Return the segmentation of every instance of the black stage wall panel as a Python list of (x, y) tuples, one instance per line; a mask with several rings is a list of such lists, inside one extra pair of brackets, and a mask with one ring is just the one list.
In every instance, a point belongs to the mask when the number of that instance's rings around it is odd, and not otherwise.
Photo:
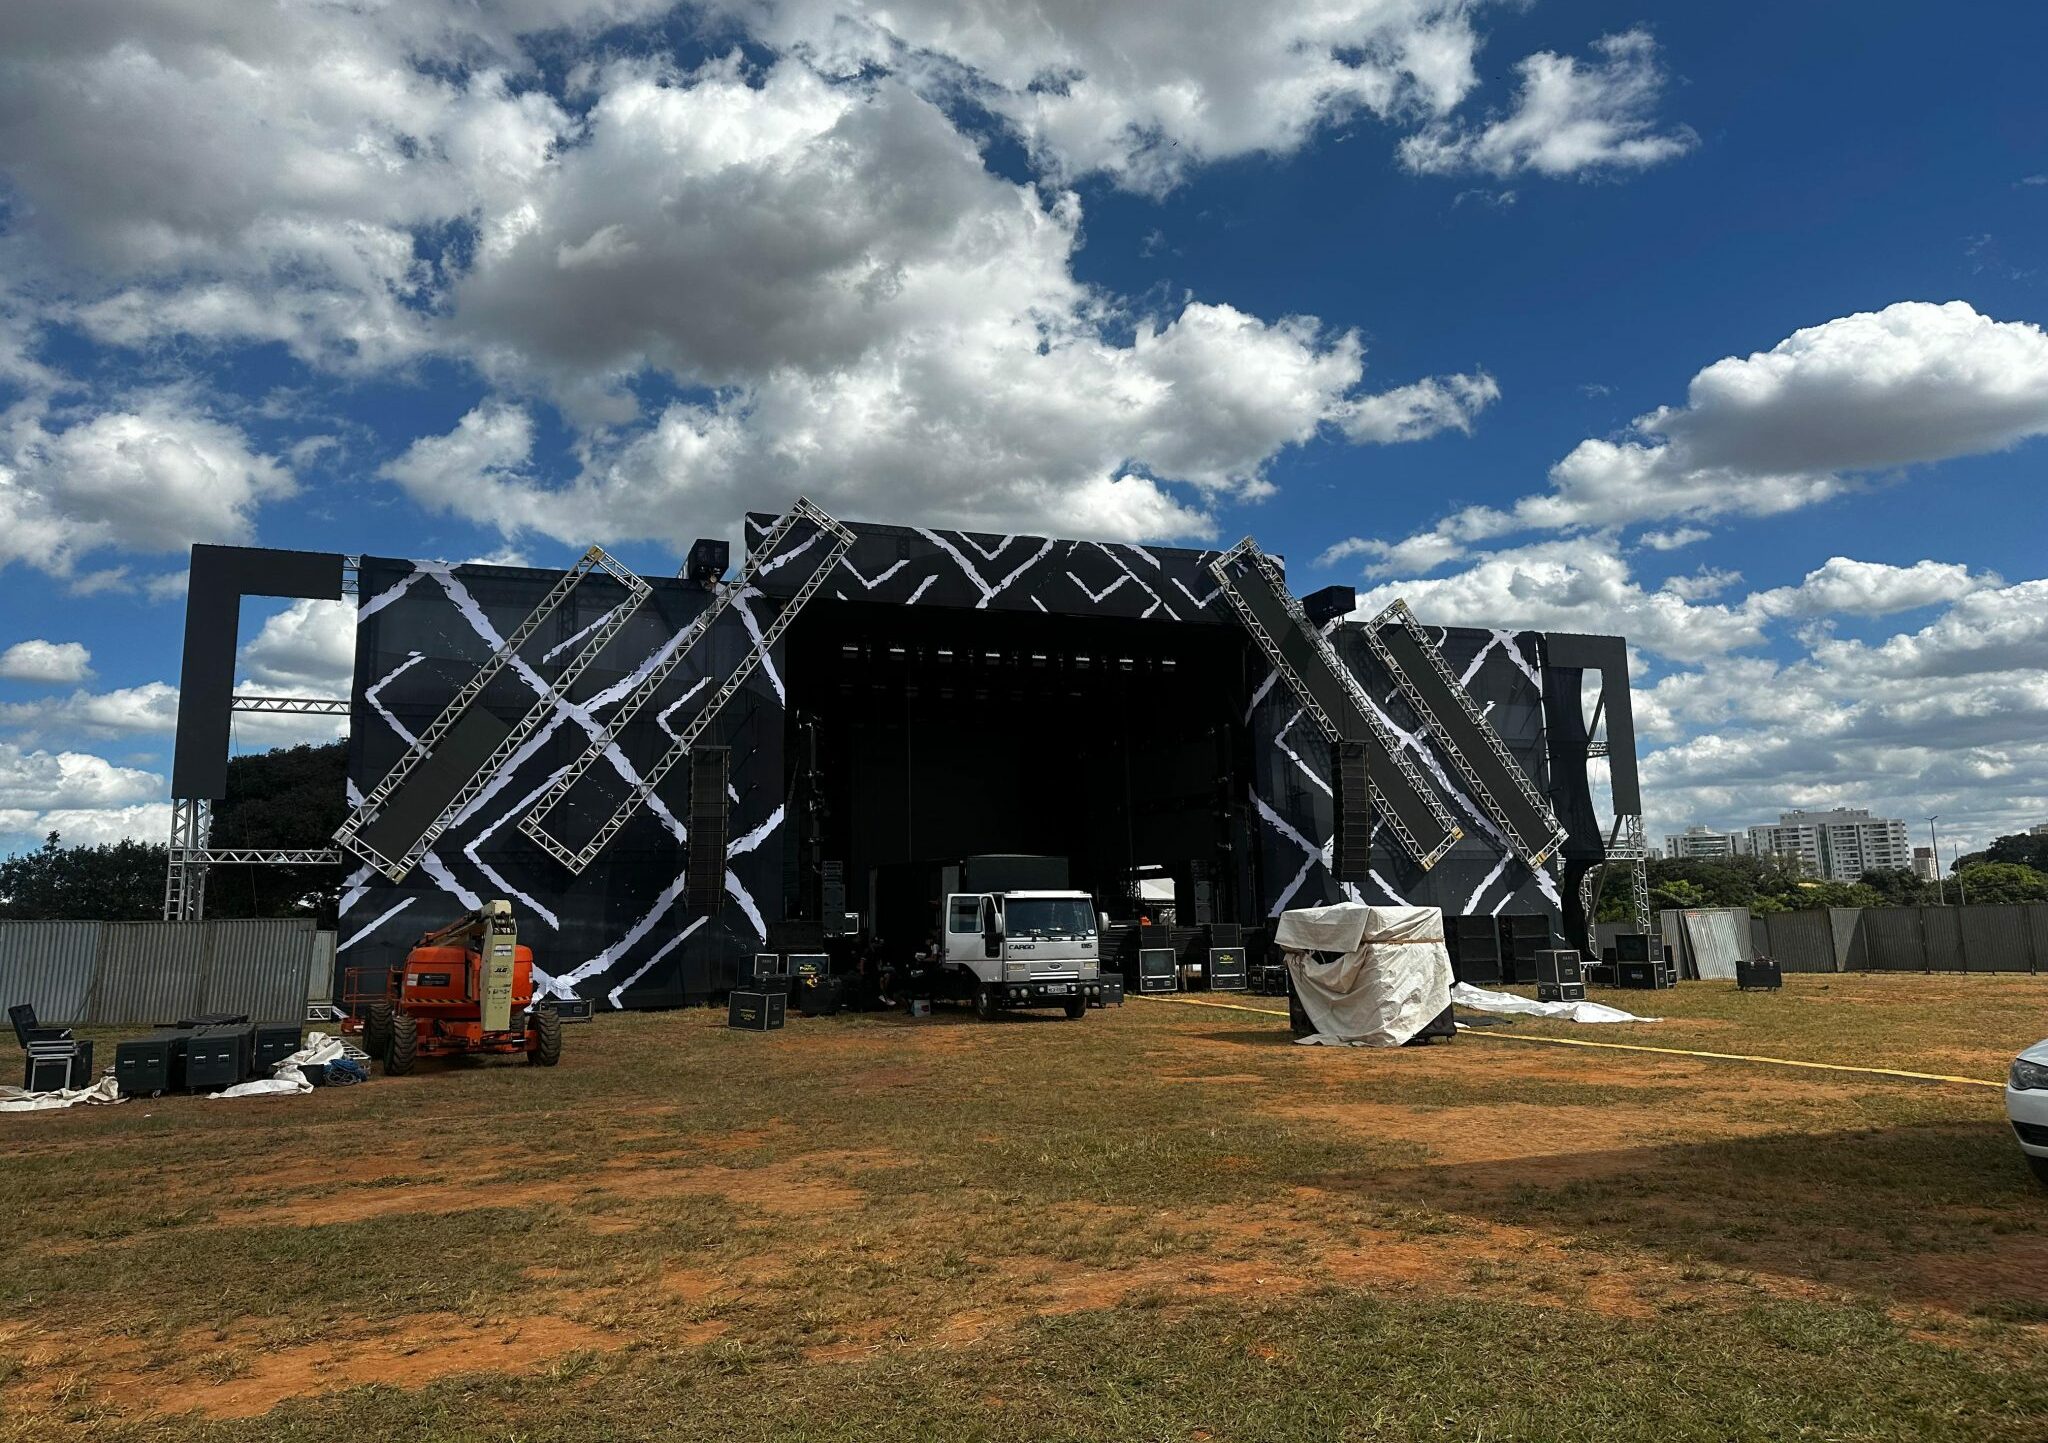
[(246, 595), (333, 600), (342, 597), (345, 560), (341, 554), (194, 544), (191, 554), (171, 794), (175, 798), (219, 799), (225, 796), (241, 597)]
[[(343, 895), (339, 967), (389, 965), (417, 935), (492, 897), (511, 901), (544, 975), (600, 1006), (670, 1005), (719, 995), (744, 973), (783, 909), (785, 845), (794, 847), (785, 759), (787, 650), (779, 645), (701, 741), (729, 752), (727, 887), (714, 910), (688, 895), (689, 769), (680, 767), (599, 860), (575, 877), (524, 839), (516, 820), (585, 747), (633, 676), (705, 606), (709, 593), (682, 580), (652, 579), (653, 592), (542, 729), (401, 884), (355, 867)], [(1407, 745), (1467, 836), (1426, 874), (1382, 833), (1374, 839), (1363, 881), (1336, 877), (1338, 790), (1330, 745), (1256, 657), (1240, 685), (1247, 750), (1194, 800), (1232, 846), (1236, 921), (1252, 925), (1285, 909), (1344, 898), (1436, 905), (1453, 914), (1558, 913), (1557, 880), (1521, 867), (1457, 787), (1351, 623), (1336, 628), (1331, 642)], [(906, 607), (1118, 618), (1124, 626), (1183, 623), (1242, 630), (1206, 567), (1215, 553), (859, 525), (856, 544), (811, 605), (872, 601)], [(561, 573), (364, 558), (349, 766), (354, 798), (373, 786)], [(1543, 639), (1539, 634), (1432, 628), (1430, 633), (1523, 767), (1554, 794), (1584, 762), (1546, 748)], [(617, 740), (613, 776), (653, 761), (691, 713), (690, 689), (729, 670), (775, 615), (784, 567), (763, 578), (768, 593), (737, 603)], [(546, 676), (547, 658), (599, 620), (612, 602), (586, 581), (524, 653)], [(504, 725), (517, 720), (537, 695), (521, 668), (507, 667), (476, 704)], [(955, 745), (932, 727), (942, 709), (914, 705), (917, 749)], [(879, 753), (859, 785), (887, 787), (894, 762)], [(847, 855), (849, 887), (865, 887), (867, 874)], [(807, 618), (797, 619), (788, 645), (800, 652)], [(1173, 801), (1157, 820), (1189, 816)], [(885, 705), (874, 724), (895, 725)]]

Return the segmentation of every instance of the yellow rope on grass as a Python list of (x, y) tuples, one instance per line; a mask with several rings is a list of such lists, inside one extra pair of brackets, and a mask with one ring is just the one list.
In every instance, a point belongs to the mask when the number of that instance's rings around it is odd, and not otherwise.
[[(1838, 1071), (1918, 1081), (1937, 1082), (2003, 1089), (2003, 1082), (1938, 1074), (1751, 1055), (1725, 1053), (1495, 1032), (1477, 1029), (1461, 1029), (1461, 1035), (1479, 1038), (1705, 1059), (1746, 1062), (1814, 1070)], [(1139, 994), (1145, 1000), (1234, 1010), (1276, 1017), (1285, 1017), (1288, 1013), (1275, 1009), (1205, 1001), (1186, 997)]]

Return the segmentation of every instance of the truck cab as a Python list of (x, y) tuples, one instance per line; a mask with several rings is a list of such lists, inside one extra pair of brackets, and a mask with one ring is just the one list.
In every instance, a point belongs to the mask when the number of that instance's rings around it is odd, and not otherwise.
[(986, 892), (948, 892), (941, 952), (944, 969), (958, 985), (970, 989), (976, 1013), (986, 1021), (1004, 1009), (1061, 1006), (1070, 1019), (1079, 1019), (1101, 994), (1098, 918), (1089, 894), (1070, 890), (1018, 890)]

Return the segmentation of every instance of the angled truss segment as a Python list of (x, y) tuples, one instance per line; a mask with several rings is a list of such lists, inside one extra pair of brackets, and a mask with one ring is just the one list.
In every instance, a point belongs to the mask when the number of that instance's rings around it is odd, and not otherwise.
[[(521, 818), (520, 830), (574, 874), (584, 871), (650, 798), (666, 774), (684, 758), (727, 703), (738, 693), (791, 623), (818, 592), (854, 543), (854, 532), (805, 498), (800, 498), (749, 553), (739, 574), (721, 588), (666, 656), (617, 704), (603, 731)], [(821, 537), (827, 541), (814, 567), (745, 657), (682, 731), (668, 750), (635, 782), (626, 797), (582, 848), (572, 848), (548, 831), (544, 822), (602, 757), (626, 725), (659, 690), (721, 617), (774, 561), (793, 531), (806, 522), (818, 532), (795, 550), (805, 550)]]
[[(592, 546), (557, 582), (419, 736), (334, 835), (337, 846), (361, 858), (393, 881), (401, 880), (461, 812), (486, 787), (502, 766), (552, 714), (576, 678), (594, 661), (651, 591), (649, 583), (617, 562), (600, 546)], [(418, 767), (432, 757), (435, 749), (464, 719), (493, 678), (502, 671), (579, 584), (594, 571), (601, 571), (624, 588), (628, 596), (589, 637), (518, 722), (498, 738), (483, 763), (474, 768), (437, 812), (425, 830), (392, 857), (362, 834), (378, 819)]]
[[(1403, 600), (1395, 599), (1364, 630), (1364, 639), (1479, 803), (1500, 827), (1514, 853), (1533, 870), (1543, 866), (1567, 837), (1547, 799), (1536, 788)], [(1475, 760), (1452, 732), (1457, 721), (1478, 737), (1487, 755)], [(1416, 655), (1403, 662), (1388, 645), (1384, 631), (1394, 627)], [(1519, 814), (1500, 793), (1504, 786), (1513, 787), (1524, 810)], [(1423, 677), (1415, 676), (1417, 655), (1428, 671)]]
[[(1249, 536), (1211, 562), (1210, 569), (1232, 607), (1266, 657), (1331, 742), (1362, 735), (1378, 753), (1369, 768), (1372, 798), (1381, 820), (1422, 868), (1432, 868), (1462, 837), (1463, 832), (1379, 714), (1355, 676), (1295, 599), (1276, 563)], [(1283, 609), (1286, 618), (1348, 702), (1349, 717), (1332, 713), (1315, 686), (1287, 656), (1281, 640), (1259, 616), (1240, 586), (1240, 567), (1253, 570)], [(1378, 779), (1391, 774), (1399, 795), (1389, 795)], [(1433, 836), (1418, 835), (1418, 825), (1426, 826)]]

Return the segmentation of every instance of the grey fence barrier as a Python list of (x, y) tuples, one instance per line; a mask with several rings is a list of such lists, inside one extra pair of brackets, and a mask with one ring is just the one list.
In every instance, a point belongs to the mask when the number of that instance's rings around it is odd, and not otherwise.
[(297, 1020), (304, 1017), (309, 998), (325, 992), (334, 934), (318, 931), (312, 918), (163, 922), (0, 922), (0, 1007), (30, 1002), (48, 1025), (146, 1026), (214, 1012), (243, 1013), (257, 1020)]

